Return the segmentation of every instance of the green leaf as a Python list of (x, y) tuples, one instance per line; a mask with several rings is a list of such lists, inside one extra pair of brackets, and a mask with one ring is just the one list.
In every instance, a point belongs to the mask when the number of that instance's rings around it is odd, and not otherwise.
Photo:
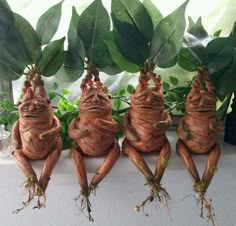
[(203, 64), (206, 66), (211, 74), (222, 69), (231, 63), (233, 58), (234, 52), (234, 45), (233, 38), (231, 37), (221, 37), (215, 39), (208, 43), (208, 44), (204, 52)]
[(0, 0), (0, 1), (7, 9), (11, 10), (11, 9), (7, 1), (5, 0)]
[(163, 68), (169, 68), (175, 66), (177, 62), (178, 56), (175, 56), (174, 58), (170, 60), (171, 61), (163, 65), (159, 65), (158, 67)]
[(151, 18), (147, 10), (143, 4), (138, 0), (131, 0), (133, 1), (127, 0), (112, 0), (111, 9), (112, 14), (118, 21), (126, 23), (135, 27), (138, 31), (140, 33), (146, 38), (147, 42), (151, 41), (153, 30), (153, 26)]
[(153, 62), (158, 65), (163, 65), (167, 63), (177, 55), (179, 51), (183, 44), (183, 37), (186, 24), (185, 17), (185, 10), (189, 0), (187, 0), (179, 7), (173, 12), (162, 20), (155, 29), (151, 43), (151, 50), (149, 59)]
[(100, 71), (103, 72), (108, 75), (116, 75), (122, 72), (123, 70), (114, 63), (111, 65), (109, 65), (104, 68), (100, 68)]
[(79, 16), (76, 11), (75, 7), (73, 5), (72, 10), (72, 14), (69, 28), (68, 33), (68, 50), (74, 52), (83, 60), (85, 59), (85, 50), (84, 45), (78, 33), (77, 28), (78, 28)]
[(65, 55), (64, 62), (62, 66), (57, 72), (55, 76), (58, 79), (63, 82), (73, 82), (80, 78), (82, 75), (84, 71), (84, 64), (81, 58), (75, 53), (71, 51), (65, 51)]
[(122, 104), (121, 100), (119, 99), (115, 99), (114, 102), (114, 106), (115, 110), (119, 110)]
[(154, 29), (155, 28), (159, 22), (163, 19), (163, 17), (161, 13), (152, 2), (151, 0), (143, 0), (143, 4), (148, 12), (151, 18)]
[(44, 13), (42, 14), (38, 20), (36, 27), (36, 31), (39, 37), (40, 37), (41, 43), (43, 45), (49, 43), (55, 34), (58, 28), (60, 22), (61, 16), (62, 4), (64, 1), (64, 0), (56, 4), (50, 8)]
[(138, 65), (134, 64), (131, 63), (127, 61), (119, 51), (114, 41), (115, 40), (106, 40), (104, 41), (108, 48), (110, 54), (113, 60), (119, 67), (122, 71), (126, 71), (132, 73), (138, 72), (140, 68)]
[(109, 15), (107, 11), (100, 0), (94, 0), (82, 13), (79, 20), (78, 25), (78, 32), (85, 46), (85, 50), (89, 50), (94, 47), (95, 44), (101, 39), (103, 35), (110, 31), (110, 20)]
[(177, 86), (179, 81), (178, 80), (176, 77), (170, 76), (169, 75), (169, 80), (172, 85)]
[(10, 99), (4, 98), (2, 102), (3, 107), (8, 111), (14, 110), (15, 109), (14, 105)]
[(29, 61), (26, 63), (29, 64), (35, 64), (41, 56), (41, 45), (40, 40), (37, 34), (33, 28), (27, 20), (21, 16), (15, 13), (14, 12), (15, 24), (20, 36), (22, 37), (22, 44), (24, 45), (25, 51), (28, 55)]
[(124, 96), (126, 92), (127, 91), (123, 88), (119, 90), (118, 93), (119, 96)]
[(133, 93), (135, 90), (134, 86), (130, 84), (128, 84), (127, 89), (126, 89), (129, 94), (133, 94)]
[(56, 90), (58, 87), (58, 83), (54, 82), (53, 83), (51, 89), (54, 90)]
[(230, 35), (231, 36), (235, 38), (236, 38), (236, 23), (235, 21)]
[(39, 68), (40, 73), (47, 77), (54, 75), (58, 71), (62, 64), (64, 59), (64, 45), (65, 37), (62, 38), (51, 42), (43, 49), (42, 56), (37, 64), (38, 70)]
[(103, 68), (114, 63), (111, 56), (107, 46), (103, 40), (104, 39), (99, 39), (101, 40), (97, 42), (91, 50), (91, 57), (90, 59), (92, 64), (99, 68)]
[(186, 70), (191, 72), (196, 71), (201, 63), (199, 60), (199, 58), (194, 54), (193, 53), (190, 49), (186, 48), (181, 48), (181, 50), (179, 52), (178, 58), (178, 62), (179, 66)]
[(163, 91), (167, 91), (171, 88), (170, 87), (169, 83), (168, 83), (164, 81), (163, 82), (162, 86), (163, 90)]
[(117, 47), (119, 51), (124, 57), (126, 59), (130, 62), (137, 65), (142, 65), (147, 59), (149, 55), (149, 44), (146, 39), (135, 26), (131, 25), (128, 23), (123, 22), (119, 21), (112, 13), (113, 27), (113, 33), (115, 42)]
[(56, 98), (57, 95), (55, 93), (49, 92), (48, 95), (50, 100), (54, 100), (52, 99)]
[(70, 90), (65, 88), (64, 89), (63, 87), (62, 92), (64, 95), (69, 94), (70, 94)]
[(222, 29), (218, 30), (214, 32), (213, 36), (218, 37), (219, 37), (222, 31)]
[(189, 28), (188, 26), (187, 32), (191, 34), (197, 38), (200, 39), (204, 39), (209, 37), (208, 33), (207, 32), (203, 26), (202, 24), (201, 17), (199, 17), (196, 23), (193, 21), (191, 17), (189, 17)]
[(11, 81), (16, 80), (20, 78), (20, 75), (14, 71), (9, 67), (1, 63), (0, 64), (0, 79), (2, 80)]
[(222, 104), (219, 108), (216, 113), (218, 119), (222, 120), (223, 121), (226, 115), (231, 101), (232, 93), (231, 93), (228, 95), (227, 96)]
[(236, 79), (236, 50), (234, 50), (234, 54), (232, 64), (228, 67), (220, 71), (217, 72), (219, 73), (212, 74), (212, 78), (213, 82), (216, 87), (216, 91), (218, 96), (221, 96), (228, 95), (233, 92), (236, 91), (236, 87), (235, 83)]
[(10, 129), (18, 119), (19, 118), (18, 111), (11, 111), (7, 116), (7, 120), (9, 124)]

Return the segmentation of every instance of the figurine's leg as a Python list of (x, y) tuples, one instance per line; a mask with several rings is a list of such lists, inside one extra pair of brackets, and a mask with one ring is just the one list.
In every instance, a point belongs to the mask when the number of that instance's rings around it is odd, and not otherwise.
[(179, 154), (190, 174), (195, 183), (197, 183), (201, 181), (196, 167), (191, 155), (189, 151), (182, 141), (180, 139), (177, 141), (176, 148), (178, 154)]
[(171, 153), (171, 148), (168, 140), (166, 138), (166, 141), (163, 147), (161, 148), (158, 160), (157, 160), (155, 172), (155, 180), (159, 185), (161, 180), (168, 163)]
[(44, 164), (43, 169), (42, 169), (39, 181), (40, 188), (41, 188), (43, 193), (44, 193), (47, 187), (48, 183), (50, 179), (50, 174), (51, 176), (52, 171), (56, 164), (61, 154), (61, 151), (62, 147), (60, 146), (55, 150), (50, 153), (47, 157)]
[(122, 147), (124, 154), (127, 154), (129, 158), (136, 166), (141, 172), (145, 177), (147, 180), (151, 180), (155, 177), (154, 176), (152, 172), (148, 166), (145, 161), (139, 153), (131, 146), (129, 144), (127, 139), (124, 139), (122, 146)]
[(116, 139), (114, 139), (114, 141), (110, 151), (109, 152), (104, 161), (92, 179), (90, 185), (91, 189), (92, 189), (98, 185), (99, 183), (110, 171), (119, 157), (120, 152), (120, 148)]
[(221, 153), (219, 144), (217, 142), (214, 147), (212, 149), (208, 157), (206, 165), (203, 176), (202, 181), (205, 186), (205, 190), (207, 189), (212, 179), (217, 168), (217, 164), (219, 160), (220, 156)]
[(75, 148), (76, 147), (71, 147), (70, 154), (71, 152), (71, 157), (76, 174), (79, 183), (80, 185), (82, 195), (83, 194), (88, 192), (88, 188), (87, 173), (83, 157), (81, 153), (81, 150), (78, 150), (79, 147)]
[(31, 165), (20, 149), (16, 149), (13, 153), (14, 159), (15, 157), (16, 162), (23, 172), (27, 178), (31, 178), (36, 182), (38, 182), (36, 173), (35, 172)]

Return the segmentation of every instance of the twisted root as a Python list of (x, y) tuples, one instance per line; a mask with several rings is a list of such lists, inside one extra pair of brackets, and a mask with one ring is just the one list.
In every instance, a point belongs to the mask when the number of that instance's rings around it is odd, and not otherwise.
[(35, 195), (37, 198), (37, 205), (32, 208), (35, 209), (39, 209), (46, 206), (45, 204), (46, 200), (46, 198), (45, 194), (42, 190), (37, 181), (36, 181), (34, 176), (28, 176), (23, 184), (23, 185), (25, 189), (24, 191), (28, 194), (28, 198), (27, 201), (22, 202), (23, 204), (24, 205), (20, 208), (19, 208), (12, 212), (14, 213), (18, 213), (22, 210), (26, 208), (34, 199)]
[(144, 212), (144, 209), (145, 205), (154, 201), (156, 201), (161, 204), (168, 208), (169, 204), (168, 201), (170, 200), (170, 196), (169, 194), (161, 185), (156, 183), (155, 180), (148, 180), (146, 184), (144, 184), (149, 186), (151, 191), (148, 197), (138, 205), (136, 205), (136, 207), (134, 209), (139, 212), (141, 208), (146, 216), (150, 216)]
[(80, 201), (80, 209), (83, 214), (86, 209), (87, 211), (87, 216), (85, 213), (85, 215), (89, 220), (93, 222), (94, 220), (91, 214), (92, 210), (91, 208), (92, 206), (90, 200), (90, 198), (91, 194), (95, 194), (97, 187), (96, 185), (91, 184), (86, 191), (81, 191), (79, 196), (75, 198), (76, 203), (79, 199)]

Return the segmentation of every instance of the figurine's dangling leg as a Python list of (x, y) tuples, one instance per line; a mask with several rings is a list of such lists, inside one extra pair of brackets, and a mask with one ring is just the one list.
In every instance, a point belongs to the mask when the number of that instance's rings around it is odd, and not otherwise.
[(116, 139), (115, 138), (113, 144), (109, 152), (104, 161), (97, 171), (93, 178), (92, 178), (91, 182), (89, 186), (91, 191), (93, 191), (104, 177), (108, 174), (116, 162), (119, 157), (120, 153), (120, 149), (118, 143)]

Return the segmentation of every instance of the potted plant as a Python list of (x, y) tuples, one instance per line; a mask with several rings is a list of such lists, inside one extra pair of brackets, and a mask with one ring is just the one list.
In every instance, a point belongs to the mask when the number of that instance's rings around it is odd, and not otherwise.
[[(25, 74), (25, 80), (21, 99), (18, 105), (19, 118), (12, 127), (12, 138), (15, 148), (13, 155), (17, 163), (22, 170), (26, 177), (24, 186), (28, 193), (28, 197), (21, 208), (16, 209), (15, 214), (27, 206), (37, 197), (37, 202), (35, 208), (40, 208), (45, 206), (45, 193), (50, 177), (52, 171), (60, 155), (62, 147), (61, 139), (59, 133), (61, 127), (60, 122), (54, 115), (44, 87), (42, 76), (50, 76), (54, 75), (61, 65), (64, 57), (64, 37), (58, 40), (52, 41), (51, 40), (57, 30), (60, 21), (62, 1), (46, 11), (39, 19), (35, 30), (26, 19), (11, 10), (6, 1), (0, 1), (0, 22), (2, 31), (0, 37), (1, 52), (0, 55), (0, 79), (10, 81), (15, 80)], [(29, 160), (35, 160), (46, 159), (39, 179), (37, 176)], [(47, 46), (42, 49), (43, 44)], [(54, 26), (49, 26), (52, 22)]]

